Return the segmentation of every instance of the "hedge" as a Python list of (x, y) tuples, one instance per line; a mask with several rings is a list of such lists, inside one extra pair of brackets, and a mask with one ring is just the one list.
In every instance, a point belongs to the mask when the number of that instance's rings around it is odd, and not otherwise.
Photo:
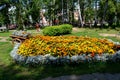
[(44, 35), (53, 36), (57, 36), (66, 34), (70, 34), (72, 31), (72, 25), (68, 24), (61, 24), (63, 25), (54, 26), (50, 26), (43, 29), (43, 33)]

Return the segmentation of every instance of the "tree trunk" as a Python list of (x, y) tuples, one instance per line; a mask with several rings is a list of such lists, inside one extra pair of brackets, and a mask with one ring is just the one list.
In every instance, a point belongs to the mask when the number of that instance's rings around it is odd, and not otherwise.
[(95, 18), (94, 27), (98, 26), (97, 25), (97, 0), (95, 0)]
[(62, 1), (62, 23), (64, 23), (63, 20), (64, 11), (63, 10), (63, 0)]
[(105, 19), (107, 9), (108, 5), (108, 0), (106, 0), (105, 5), (103, 16), (101, 22), (101, 28), (103, 28)]
[(79, 17), (81, 25), (82, 28), (83, 26), (83, 25), (81, 13), (80, 4), (79, 0), (78, 1), (78, 7)]
[(69, 22), (69, 0), (67, 0), (67, 19), (68, 21), (66, 22)]

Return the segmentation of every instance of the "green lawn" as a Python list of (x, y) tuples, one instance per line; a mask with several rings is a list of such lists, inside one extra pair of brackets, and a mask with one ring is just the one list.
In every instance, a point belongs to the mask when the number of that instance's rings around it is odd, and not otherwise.
[(0, 37), (7, 37), (14, 31), (12, 30), (8, 32), (0, 32)]
[[(12, 59), (9, 54), (13, 47), (13, 45), (9, 42), (0, 42), (0, 80), (31, 80), (39, 80), (43, 78), (51, 76), (54, 77), (65, 75), (69, 75), (74, 74), (78, 75), (83, 74), (96, 72), (100, 72), (105, 73), (103, 72), (116, 73), (120, 73), (120, 63), (115, 63), (109, 62), (105, 63), (101, 62), (97, 63), (83, 63), (79, 64), (63, 65), (43, 65), (33, 66), (22, 64), (22, 65), (15, 63)], [(99, 36), (99, 33), (112, 33), (116, 34), (120, 31), (113, 30), (109, 30), (109, 31), (106, 29), (101, 30), (99, 29), (88, 29), (80, 28), (82, 29), (78, 29), (78, 31), (74, 31), (69, 35), (82, 36), (86, 36), (102, 38), (106, 38), (111, 39), (115, 41), (119, 41), (120, 43), (120, 38), (112, 37), (105, 37)], [(5, 37), (9, 37), (9, 36), (12, 32), (11, 30), (10, 32), (4, 33), (0, 33), (0, 36)], [(31, 30), (31, 32), (34, 32), (34, 35), (43, 33), (41, 32), (39, 33), (34, 30)]]
[(115, 35), (119, 34), (119, 36), (120, 36), (119, 31), (120, 33), (120, 28), (119, 30), (111, 29), (101, 29), (97, 28), (93, 29), (85, 28), (77, 28), (77, 31), (73, 31), (71, 35), (70, 33), (69, 35), (80, 36), (85, 36), (94, 37), (101, 38), (112, 39), (114, 41), (119, 41), (120, 43), (120, 37), (119, 38), (117, 37), (110, 37), (108, 36), (106, 37), (98, 35), (102, 33), (109, 34), (117, 34)]

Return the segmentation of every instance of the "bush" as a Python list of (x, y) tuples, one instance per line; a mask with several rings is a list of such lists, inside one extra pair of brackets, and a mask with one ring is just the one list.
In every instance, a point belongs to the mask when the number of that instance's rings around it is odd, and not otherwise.
[(63, 25), (54, 26), (46, 27), (47, 28), (43, 29), (43, 33), (44, 35), (53, 36), (57, 36), (71, 33), (72, 31), (72, 25), (66, 24), (61, 24)]

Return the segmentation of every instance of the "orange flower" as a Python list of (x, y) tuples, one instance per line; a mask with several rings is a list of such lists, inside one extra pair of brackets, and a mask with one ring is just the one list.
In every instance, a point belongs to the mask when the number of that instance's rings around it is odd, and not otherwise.
[(94, 56), (96, 54), (109, 53), (113, 53), (115, 52), (114, 48), (114, 44), (111, 42), (105, 39), (101, 39), (86, 37), (69, 36), (44, 36), (38, 35), (36, 36), (35, 36), (31, 38), (24, 41), (19, 48), (18, 52), (20, 52), (18, 53), (25, 56), (38, 55), (42, 55), (52, 53), (54, 53), (54, 55), (63, 56), (70, 55), (70, 56), (82, 54), (88, 54), (88, 53), (92, 55), (90, 56)]
[(104, 50), (100, 49), (98, 51), (99, 54), (103, 53), (103, 51)]

